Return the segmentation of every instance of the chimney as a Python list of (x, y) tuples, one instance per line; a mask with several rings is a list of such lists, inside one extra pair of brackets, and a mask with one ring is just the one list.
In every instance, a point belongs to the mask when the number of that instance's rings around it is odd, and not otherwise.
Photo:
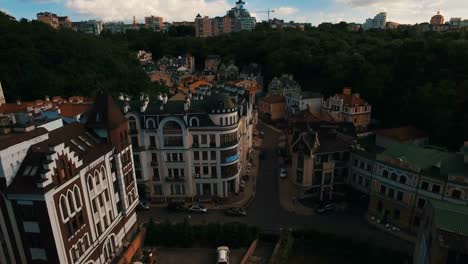
[(352, 91), (352, 88), (350, 87), (344, 87), (343, 90), (343, 95), (351, 95)]
[(46, 95), (45, 97), (45, 101), (49, 102), (50, 100), (49, 96)]
[(19, 98), (17, 101), (17, 105), (21, 105), (21, 100)]
[(124, 96), (123, 93), (120, 93), (118, 97), (118, 100), (123, 101), (124, 100)]

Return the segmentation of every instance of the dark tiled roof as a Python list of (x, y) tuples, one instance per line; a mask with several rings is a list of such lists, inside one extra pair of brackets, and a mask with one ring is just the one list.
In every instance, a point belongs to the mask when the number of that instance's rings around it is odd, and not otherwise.
[(83, 161), (82, 167), (86, 166), (105, 154), (113, 150), (113, 146), (98, 141), (98, 137), (92, 134), (81, 123), (75, 122), (70, 124), (49, 132), (49, 139), (31, 146), (17, 173), (15, 178), (12, 183), (8, 188), (8, 193), (24, 194), (45, 192), (54, 186), (43, 189), (38, 188), (37, 184), (43, 180), (40, 177), (41, 173), (46, 173), (44, 165), (54, 161), (47, 160), (47, 155), (51, 154), (49, 149), (62, 143), (77, 155), (79, 159)]
[(375, 133), (378, 135), (383, 136), (397, 140), (401, 142), (428, 137), (427, 133), (412, 126), (405, 126), (403, 127), (386, 129), (378, 130)]
[(127, 121), (123, 115), (121, 111), (112, 98), (112, 96), (106, 91), (102, 90), (97, 93), (94, 104), (88, 112), (87, 117), (86, 126), (91, 127), (103, 127), (111, 129), (118, 127), (122, 123)]
[(0, 150), (3, 150), (7, 148), (20, 143), (34, 138), (42, 135), (47, 134), (48, 131), (44, 128), (37, 128), (30, 132), (20, 133), (13, 133), (4, 135), (0, 135)]

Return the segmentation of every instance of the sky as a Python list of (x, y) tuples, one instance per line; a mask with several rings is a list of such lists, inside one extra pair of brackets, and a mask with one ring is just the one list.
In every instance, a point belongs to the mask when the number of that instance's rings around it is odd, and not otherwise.
[[(271, 18), (275, 17), (286, 21), (307, 22), (317, 25), (323, 22), (331, 22), (336, 23), (342, 21), (363, 23), (366, 18), (372, 17), (376, 14), (383, 11), (387, 12), (387, 21), (392, 21), (404, 24), (410, 24), (428, 22), (431, 16), (440, 10), (447, 20), (451, 17), (457, 17), (468, 18), (468, 0), (245, 0), (246, 8), (256, 17), (258, 21), (267, 19), (267, 15), (264, 11), (268, 9), (276, 10), (271, 14)], [(0, 0), (0, 9), (18, 18), (35, 19), (36, 13), (44, 11), (50, 11), (60, 15), (69, 15), (73, 21), (93, 19), (101, 19), (105, 21), (123, 21), (130, 22), (134, 15), (141, 24), (144, 17), (149, 15), (162, 16), (165, 21), (193, 21), (197, 14), (212, 16), (222, 16), (235, 4), (236, 0)]]

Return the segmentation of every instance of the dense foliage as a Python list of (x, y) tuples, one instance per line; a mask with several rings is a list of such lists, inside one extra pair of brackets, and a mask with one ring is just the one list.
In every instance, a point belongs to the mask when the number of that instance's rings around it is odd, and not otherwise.
[(174, 29), (166, 34), (145, 30), (128, 32), (124, 35), (114, 35), (104, 34), (101, 38), (68, 31), (56, 31), (36, 22), (15, 22), (0, 13), (0, 77), (8, 98), (13, 101), (17, 97), (28, 99), (51, 95), (91, 94), (96, 88), (107, 88), (113, 91), (125, 91), (133, 94), (156, 89), (150, 82), (133, 57), (133, 52), (142, 49), (151, 50), (155, 59), (167, 54), (176, 55), (191, 53), (196, 57), (197, 68), (202, 70), (205, 57), (210, 54), (220, 54), (225, 61), (234, 60), (239, 67), (254, 62), (262, 64), (266, 84), (275, 76), (285, 73), (292, 73), (305, 90), (319, 91), (326, 95), (338, 92), (345, 86), (351, 86), (373, 105), (373, 118), (378, 119), (383, 127), (411, 124), (430, 132), (432, 143), (457, 149), (468, 134), (468, 33), (454, 33), (418, 32), (412, 29), (387, 31), (349, 32), (343, 23), (337, 25), (325, 24), (316, 28), (309, 28), (305, 31), (289, 30), (277, 31), (269, 29), (267, 25), (262, 25), (252, 32), (243, 32), (206, 39), (190, 37), (194, 32), (186, 28)]
[(198, 225), (192, 225), (186, 220), (180, 223), (172, 223), (167, 220), (162, 223), (154, 223), (152, 219), (146, 226), (146, 237), (145, 242), (147, 245), (158, 246), (177, 247), (204, 246), (216, 247), (221, 245), (225, 245), (234, 248), (243, 247), (247, 247), (257, 238), (258, 232), (258, 228), (241, 223), (226, 223), (222, 224), (218, 223), (213, 223)]
[(37, 22), (28, 22), (24, 20), (18, 22), (0, 12), (0, 79), (8, 100), (23, 99), (34, 99), (41, 98), (45, 95), (53, 96), (58, 95), (91, 95), (97, 88), (105, 88), (115, 92), (122, 91), (133, 93), (154, 88), (147, 76), (130, 53), (124, 42), (118, 43), (72, 31), (57, 31), (44, 24)]
[[(373, 118), (378, 119), (383, 127), (411, 124), (430, 132), (432, 143), (457, 149), (468, 134), (467, 126), (468, 100), (468, 34), (463, 32), (440, 33), (434, 32), (418, 32), (414, 29), (387, 31), (352, 32), (346, 31), (346, 23), (335, 25), (325, 24), (316, 28), (310, 28), (305, 31), (290, 30), (274, 31), (263, 25), (253, 32), (243, 32), (206, 39), (186, 37), (174, 38), (163, 34), (144, 32), (133, 32), (123, 37), (135, 49), (150, 49), (153, 53), (153, 57), (159, 57), (165, 54), (179, 55), (189, 52), (195, 56), (198, 69), (203, 67), (205, 56), (211, 54), (219, 54), (227, 61), (232, 59), (241, 66), (254, 62), (263, 65), (266, 84), (274, 77), (283, 73), (292, 73), (305, 90), (320, 91), (326, 96), (340, 91), (345, 86), (351, 86), (373, 105)], [(114, 40), (123, 38), (113, 35)]]

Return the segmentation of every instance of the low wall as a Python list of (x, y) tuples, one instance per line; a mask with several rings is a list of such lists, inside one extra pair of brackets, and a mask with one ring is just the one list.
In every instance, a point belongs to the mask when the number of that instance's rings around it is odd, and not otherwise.
[(246, 264), (250, 256), (252, 256), (256, 249), (258, 241), (258, 239), (257, 239), (253, 241), (243, 258), (241, 262), (241, 264)]

